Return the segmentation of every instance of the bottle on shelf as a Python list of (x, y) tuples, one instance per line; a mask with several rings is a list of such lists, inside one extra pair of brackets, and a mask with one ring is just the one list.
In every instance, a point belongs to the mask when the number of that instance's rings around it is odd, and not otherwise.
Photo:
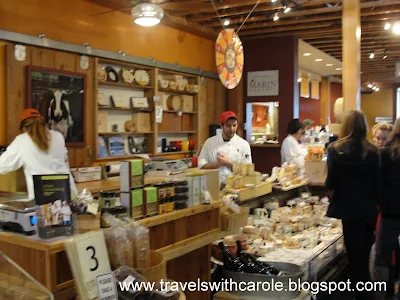
[(247, 262), (245, 264), (251, 272), (248, 273), (255, 273), (267, 275), (272, 275), (279, 276), (281, 273), (278, 269), (271, 265), (259, 261), (253, 256), (243, 251), (242, 245), (240, 241), (236, 241), (237, 247), (237, 255), (239, 259), (243, 262)]
[(223, 242), (221, 242), (218, 244), (221, 250), (223, 259), (224, 267), (225, 269), (236, 272), (245, 272), (245, 265), (236, 257), (232, 256), (230, 252)]

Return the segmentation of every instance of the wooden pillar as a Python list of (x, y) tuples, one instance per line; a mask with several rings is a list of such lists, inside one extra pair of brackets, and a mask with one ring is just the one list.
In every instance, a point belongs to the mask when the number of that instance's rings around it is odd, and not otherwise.
[(321, 108), (321, 124), (325, 124), (326, 125), (330, 124), (330, 100), (331, 102), (330, 95), (330, 82), (329, 77), (325, 77), (322, 79), (321, 86), (321, 94), (320, 98)]
[(361, 31), (360, 20), (360, 0), (347, 0), (343, 2), (342, 23), (342, 27), (343, 71), (343, 87), (344, 109), (346, 111), (354, 109), (360, 109), (360, 65), (361, 61), (360, 48)]

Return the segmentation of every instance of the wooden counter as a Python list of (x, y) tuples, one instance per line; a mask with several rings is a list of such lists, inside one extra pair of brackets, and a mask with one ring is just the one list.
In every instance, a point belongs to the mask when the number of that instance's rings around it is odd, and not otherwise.
[(253, 148), (280, 148), (281, 146), (281, 144), (277, 143), (279, 144), (270, 144), (266, 143), (268, 144), (250, 144), (250, 147)]
[[(144, 219), (138, 222), (150, 229), (150, 248), (163, 253), (167, 261), (167, 273), (168, 279), (184, 282), (201, 280), (210, 281), (210, 260), (211, 252), (210, 243), (227, 235), (235, 233), (237, 229), (230, 232), (222, 232), (221, 227), (220, 209), (223, 201), (215, 201), (208, 205), (202, 205), (172, 212), (167, 214)], [(12, 233), (0, 232), (0, 250), (6, 254), (46, 287), (55, 295), (55, 299), (70, 299), (76, 295), (73, 278), (63, 244), (64, 238), (54, 239), (48, 241)], [(193, 292), (186, 295), (189, 300), (209, 300), (211, 294), (203, 292)]]

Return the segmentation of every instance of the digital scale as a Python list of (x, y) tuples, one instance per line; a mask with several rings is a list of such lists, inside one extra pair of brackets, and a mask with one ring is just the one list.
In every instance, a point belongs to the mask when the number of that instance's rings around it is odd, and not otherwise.
[[(4, 193), (0, 193), (0, 229), (6, 231), (10, 231), (20, 233), (27, 235), (34, 235), (36, 232), (36, 219), (35, 204), (34, 200), (20, 199), (22, 198), (15, 195), (17, 194)], [(26, 193), (24, 196), (26, 197)]]
[(152, 161), (151, 170), (156, 171), (170, 171), (172, 175), (173, 174), (175, 173), (179, 173), (189, 168), (188, 163), (184, 160), (167, 160), (160, 158), (158, 159), (153, 159)]

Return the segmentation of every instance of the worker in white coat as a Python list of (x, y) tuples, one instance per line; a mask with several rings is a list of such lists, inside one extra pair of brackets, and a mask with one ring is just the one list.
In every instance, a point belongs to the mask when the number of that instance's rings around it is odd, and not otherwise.
[(289, 122), (288, 129), (288, 136), (284, 140), (282, 144), (281, 151), (281, 160), (282, 164), (285, 163), (292, 164), (296, 165), (299, 172), (297, 173), (301, 173), (304, 168), (305, 159), (305, 155), (300, 144), (300, 140), (304, 134), (304, 124), (298, 119), (294, 119)]
[(231, 111), (226, 111), (220, 115), (220, 121), (222, 132), (212, 137), (208, 138), (203, 146), (199, 156), (198, 167), (202, 169), (219, 169), (220, 181), (224, 185), (226, 182), (226, 177), (232, 173), (233, 167), (234, 164), (243, 163), (251, 163), (252, 161), (250, 146), (248, 142), (237, 135), (236, 133), (238, 126), (238, 119), (235, 113)]
[(16, 137), (12, 143), (8, 146), (6, 151), (0, 157), (0, 174), (5, 174), (23, 167), (24, 171), (29, 199), (35, 198), (34, 192), (33, 175), (69, 174), (70, 178), (70, 186), (73, 197), (77, 194), (77, 189), (69, 168), (68, 162), (67, 151), (64, 138), (62, 134), (58, 132), (50, 130), (46, 127), (45, 121), (38, 111), (34, 109), (26, 109), (21, 113), (20, 120), (20, 129), (22, 133)]

